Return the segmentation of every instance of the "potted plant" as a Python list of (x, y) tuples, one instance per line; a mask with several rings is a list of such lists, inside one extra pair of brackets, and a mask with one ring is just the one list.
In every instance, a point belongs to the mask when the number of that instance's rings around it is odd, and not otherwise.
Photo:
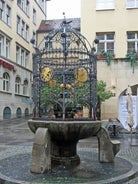
[(107, 65), (110, 65), (111, 59), (114, 58), (114, 54), (109, 50), (107, 52), (103, 51), (104, 52), (100, 52), (102, 53), (97, 55), (97, 59), (105, 59), (107, 63)]
[(129, 61), (132, 68), (134, 74), (134, 70), (136, 62), (136, 53), (134, 52), (128, 52), (126, 55), (126, 57)]

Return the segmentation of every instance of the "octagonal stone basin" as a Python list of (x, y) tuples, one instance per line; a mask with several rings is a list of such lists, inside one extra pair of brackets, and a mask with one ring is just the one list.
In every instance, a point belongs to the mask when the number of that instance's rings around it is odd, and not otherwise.
[(37, 128), (47, 128), (50, 134), (51, 140), (51, 158), (53, 163), (58, 164), (70, 165), (71, 164), (75, 165), (80, 163), (80, 159), (78, 155), (77, 154), (77, 144), (80, 139), (88, 138), (88, 137), (97, 135), (97, 134), (101, 127), (101, 121), (84, 121), (80, 120), (76, 121), (64, 121), (42, 120), (32, 120), (34, 119), (30, 120), (29, 119), (28, 123), (30, 130), (34, 133), (36, 132)]

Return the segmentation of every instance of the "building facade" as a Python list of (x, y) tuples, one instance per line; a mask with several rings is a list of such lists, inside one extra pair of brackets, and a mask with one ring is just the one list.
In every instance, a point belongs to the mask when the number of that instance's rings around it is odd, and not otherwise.
[(36, 31), (38, 28), (42, 19), (45, 19), (46, 15), (46, 0), (0, 0), (0, 120), (5, 119), (16, 118), (32, 114), (33, 108), (32, 93), (31, 89), (32, 81), (32, 53), (35, 51), (30, 41), (32, 37), (35, 38), (36, 36)]
[[(102, 80), (106, 82), (107, 88), (113, 90), (113, 97), (103, 103), (102, 104), (101, 115), (102, 119), (117, 118), (120, 116), (119, 108), (120, 100), (121, 96), (125, 95), (125, 91), (129, 84), (131, 87), (133, 96), (137, 96), (138, 78), (138, 61), (137, 57), (138, 49), (138, 24), (136, 24), (137, 20), (138, 12), (138, 0), (120, 0), (122, 1), (114, 0), (97, 0), (93, 1), (89, 0), (81, 0), (81, 33), (88, 39), (91, 44), (95, 38), (99, 38), (99, 43), (97, 46), (96, 51), (98, 60), (97, 63), (97, 74), (98, 80)], [(125, 106), (123, 111), (126, 111)], [(135, 113), (137, 114), (137, 107)]]

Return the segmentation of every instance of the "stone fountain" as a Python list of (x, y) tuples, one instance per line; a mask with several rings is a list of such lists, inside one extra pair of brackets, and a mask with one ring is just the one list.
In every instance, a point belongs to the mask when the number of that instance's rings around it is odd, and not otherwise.
[[(99, 162), (113, 162), (116, 154), (120, 148), (120, 142), (116, 141), (111, 141), (107, 132), (102, 126), (102, 122), (97, 120), (96, 113), (98, 101), (97, 94), (97, 70), (94, 43), (99, 43), (95, 39), (92, 46), (91, 46), (87, 39), (76, 30), (71, 27), (72, 22), (64, 19), (59, 27), (50, 32), (47, 36), (44, 37), (39, 46), (40, 47), (35, 48), (35, 53), (33, 56), (33, 98), (35, 106), (33, 117), (28, 123), (30, 129), (35, 135), (32, 153), (31, 172), (38, 173), (44, 173), (52, 169), (53, 165), (59, 165), (72, 166), (80, 164), (80, 159), (77, 153), (77, 144), (79, 140), (93, 136), (97, 136), (99, 151)], [(87, 117), (84, 113), (84, 106), (88, 111)]]

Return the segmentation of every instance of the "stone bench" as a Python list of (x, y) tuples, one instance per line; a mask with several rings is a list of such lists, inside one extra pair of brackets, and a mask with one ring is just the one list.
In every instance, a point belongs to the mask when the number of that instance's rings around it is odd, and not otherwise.
[(99, 161), (102, 162), (113, 162), (116, 154), (117, 154), (120, 149), (120, 141), (116, 140), (111, 140), (108, 133), (105, 128), (101, 127), (101, 128), (97, 135), (99, 147)]

